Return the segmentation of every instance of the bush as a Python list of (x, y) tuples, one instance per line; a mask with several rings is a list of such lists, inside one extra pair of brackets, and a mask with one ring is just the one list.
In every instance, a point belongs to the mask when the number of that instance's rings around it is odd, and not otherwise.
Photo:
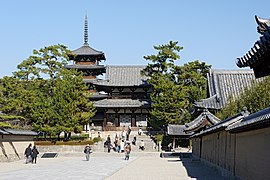
[(35, 141), (35, 145), (45, 146), (56, 145), (84, 145), (88, 144), (93, 145), (94, 143), (94, 141), (92, 140), (86, 140), (82, 141), (58, 141), (54, 142), (50, 141)]
[[(35, 137), (35, 140), (38, 141), (54, 141), (52, 142), (59, 141), (67, 141), (64, 137), (57, 138), (59, 137), (54, 135), (54, 136), (47, 135), (45, 139), (45, 136), (39, 136)], [(88, 134), (78, 134), (80, 135), (75, 135), (71, 136), (71, 137), (68, 141), (83, 141), (87, 139), (88, 138)]]
[(11, 128), (12, 127), (9, 123), (1, 122), (0, 123), (0, 127), (3, 128)]
[(158, 142), (162, 142), (163, 140), (164, 135), (162, 134), (158, 134), (154, 136), (154, 139)]
[(96, 142), (102, 141), (102, 138), (100, 137), (97, 137), (93, 138), (94, 143), (98, 143)]
[(88, 134), (81, 134), (79, 135), (75, 135), (71, 136), (71, 140), (83, 140), (88, 138)]

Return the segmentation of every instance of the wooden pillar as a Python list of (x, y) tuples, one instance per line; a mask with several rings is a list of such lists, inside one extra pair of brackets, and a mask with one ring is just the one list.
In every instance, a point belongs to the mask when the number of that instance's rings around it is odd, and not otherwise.
[(120, 125), (119, 116), (119, 112), (118, 114), (119, 110), (120, 109), (116, 108), (114, 109), (115, 113), (115, 122), (114, 122), (116, 127), (119, 127)]
[(136, 121), (134, 116), (132, 116), (131, 121), (131, 127), (135, 127), (136, 125)]
[(173, 137), (173, 145), (172, 146), (174, 150), (176, 144), (175, 141), (175, 137)]
[(132, 93), (132, 97), (134, 97), (135, 92), (136, 88), (135, 87), (131, 87), (130, 89)]
[(119, 113), (117, 111), (115, 121), (115, 126), (117, 127), (121, 126), (120, 125)]
[(136, 108), (131, 108), (133, 109), (130, 109), (132, 113), (131, 118), (131, 127), (135, 127), (136, 125), (136, 113), (135, 115)]
[(104, 118), (103, 123), (103, 127), (102, 127), (104, 131), (106, 129), (107, 121), (107, 112), (106, 114), (107, 110), (106, 108), (104, 111)]

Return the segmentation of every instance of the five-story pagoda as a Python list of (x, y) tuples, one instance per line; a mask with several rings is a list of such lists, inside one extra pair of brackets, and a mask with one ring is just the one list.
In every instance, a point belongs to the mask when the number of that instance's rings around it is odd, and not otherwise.
[(89, 90), (93, 92), (96, 92), (95, 86), (92, 84), (97, 81), (97, 76), (102, 75), (106, 72), (106, 67), (103, 65), (99, 65), (100, 61), (102, 60), (106, 60), (104, 52), (98, 51), (89, 46), (88, 41), (88, 19), (86, 14), (85, 18), (84, 35), (84, 45), (79, 48), (75, 50), (73, 50), (71, 55), (69, 56), (70, 60), (74, 60), (72, 65), (67, 65), (66, 67), (70, 69), (77, 69), (77, 70), (82, 72), (84, 77), (84, 81), (88, 84)]

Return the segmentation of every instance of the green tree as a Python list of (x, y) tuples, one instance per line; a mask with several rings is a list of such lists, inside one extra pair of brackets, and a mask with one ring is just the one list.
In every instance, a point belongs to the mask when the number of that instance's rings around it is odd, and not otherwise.
[(22, 80), (26, 80), (40, 78), (48, 78), (48, 75), (51, 80), (58, 77), (60, 70), (63, 69), (68, 62), (69, 61), (68, 56), (71, 52), (72, 51), (68, 50), (66, 46), (58, 44), (59, 45), (54, 45), (42, 48), (39, 50), (33, 50), (33, 55), (29, 56), (29, 58), (25, 60), (20, 64), (17, 66), (18, 70), (18, 71), (13, 73), (15, 77), (17, 77)]
[(208, 73), (211, 66), (203, 62), (199, 62), (197, 59), (196, 61), (190, 62), (187, 63), (182, 66), (175, 66), (175, 70), (174, 73), (176, 74), (178, 83), (179, 85), (179, 83), (186, 87), (186, 91), (189, 103), (189, 108), (192, 108), (194, 102), (207, 97), (207, 73)]
[(23, 116), (30, 119), (32, 124), (37, 131), (43, 131), (55, 135), (60, 134), (63, 130), (65, 133), (78, 132), (82, 130), (82, 125), (89, 123), (89, 119), (95, 114), (95, 109), (92, 102), (89, 101), (87, 97), (87, 87), (83, 80), (82, 74), (74, 70), (69, 70), (64, 67), (68, 61), (68, 55), (70, 52), (64, 45), (56, 45), (43, 48), (39, 50), (34, 50), (32, 56), (22, 62), (18, 67), (18, 71), (14, 73), (14, 77), (5, 77), (1, 84), (4, 91), (1, 100), (3, 103), (1, 110), (14, 114)]
[(143, 57), (147, 60), (151, 62), (143, 69), (142, 74), (148, 77), (148, 81), (150, 85), (152, 85), (153, 92), (151, 94), (151, 100), (152, 102), (150, 111), (151, 117), (150, 123), (154, 126), (159, 126), (166, 125), (170, 123), (175, 123), (182, 124), (186, 122), (190, 121), (190, 109), (192, 106), (194, 101), (206, 97), (206, 88), (207, 84), (206, 75), (210, 67), (204, 63), (200, 63), (199, 61), (196, 61), (188, 63), (183, 66), (177, 66), (176, 61), (180, 59), (179, 52), (184, 48), (177, 45), (179, 43), (170, 41), (168, 44), (158, 46), (154, 46), (154, 49), (158, 51), (157, 55), (151, 55)]

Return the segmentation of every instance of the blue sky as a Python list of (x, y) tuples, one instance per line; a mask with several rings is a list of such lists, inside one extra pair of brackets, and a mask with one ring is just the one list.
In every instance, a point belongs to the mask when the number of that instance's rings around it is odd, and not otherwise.
[(193, 0), (186, 1), (180, 0), (138, 0), (134, 1), (120, 0), (111, 1), (99, 0), (78, 0), (74, 1), (68, 0), (48, 0), (44, 1), (28, 0), (24, 1), (14, 0), (6, 0), (1, 2), (0, 11), (0, 34), (1, 64), (0, 77), (12, 74), (18, 64), (31, 55), (34, 49), (39, 49), (45, 46), (57, 44), (63, 44), (72, 50), (79, 48), (83, 43), (84, 17), (87, 10), (89, 22), (89, 42), (90, 46), (105, 53), (107, 60), (102, 64), (107, 65), (143, 65), (148, 63), (143, 59), (143, 55), (157, 54), (152, 45), (167, 44), (170, 40), (176, 41), (185, 48), (180, 52), (181, 58), (179, 62), (180, 65), (189, 61), (199, 60), (211, 65), (216, 69), (235, 69), (239, 68), (235, 64), (235, 59), (245, 54), (253, 45), (258, 40), (259, 36), (256, 29), (257, 25), (253, 16), (258, 15), (264, 18), (270, 18), (269, 8), (270, 4), (270, 0), (258, 0), (254, 1), (242, 0), (228, 0), (224, 1), (210, 0), (209, 1)]

